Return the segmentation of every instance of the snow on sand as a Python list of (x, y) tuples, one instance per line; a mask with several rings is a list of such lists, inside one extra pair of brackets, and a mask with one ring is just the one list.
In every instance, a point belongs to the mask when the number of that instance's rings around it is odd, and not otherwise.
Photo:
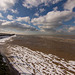
[(2, 40), (1, 38), (0, 40), (0, 44), (4, 44), (5, 42), (9, 40), (12, 41), (11, 38), (16, 37), (16, 35), (12, 35), (14, 36), (3, 36)]
[(28, 75), (32, 73), (36, 75), (74, 75), (75, 73), (75, 61), (65, 61), (65, 60), (58, 57), (54, 55), (50, 54), (48, 54), (48, 55), (38, 51), (31, 51), (33, 50), (26, 48), (28, 47), (17, 46), (19, 45), (15, 45), (11, 46), (8, 46), (8, 48), (11, 53), (9, 56), (8, 56), (11, 62), (12, 65), (13, 63), (13, 65), (21, 74), (26, 75), (22, 73), (28, 73)]
[[(48, 55), (38, 51), (34, 51), (26, 47), (15, 45), (10, 45), (6, 48), (9, 50), (7, 57), (8, 58), (10, 62), (16, 70), (18, 70), (21, 75), (32, 75), (32, 73), (36, 75), (75, 75), (75, 61), (66, 61), (65, 59), (57, 57), (57, 56), (50, 54), (48, 54)], [(16, 36), (15, 34), (14, 36), (6, 37), (2, 39), (0, 39), (0, 44), (4, 43), (8, 40), (11, 40), (11, 38)]]

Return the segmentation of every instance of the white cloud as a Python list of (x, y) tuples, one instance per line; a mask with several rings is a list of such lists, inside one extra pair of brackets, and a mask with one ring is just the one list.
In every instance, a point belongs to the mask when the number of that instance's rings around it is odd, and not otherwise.
[(1, 20), (0, 18), (0, 27), (2, 23), (6, 22), (6, 20)]
[(75, 21), (74, 22), (75, 24)]
[(7, 25), (8, 24), (9, 26), (10, 22), (11, 21), (7, 21), (1, 24), (3, 25)]
[(36, 7), (43, 3), (44, 3), (44, 4), (46, 7), (49, 3), (54, 4), (59, 2), (60, 1), (62, 0), (24, 0), (23, 5), (25, 7), (29, 8)]
[(0, 25), (5, 26), (6, 25), (10, 25), (11, 23), (15, 23), (15, 21), (5, 21)]
[(13, 16), (12, 15), (8, 15), (7, 18), (7, 19), (12, 20), (13, 20)]
[(58, 7), (54, 7), (53, 10), (56, 11), (57, 11)]
[(28, 16), (26, 17), (17, 17), (16, 21), (21, 21), (28, 22), (29, 24), (30, 20), (30, 17)]
[(68, 28), (68, 32), (75, 32), (75, 26), (72, 26)]
[(45, 10), (46, 9), (43, 8), (39, 9), (40, 13), (44, 12)]
[(38, 16), (39, 16), (39, 13), (36, 13), (33, 15)]
[(37, 31), (37, 29), (31, 26), (26, 24), (18, 23), (14, 21), (3, 21), (5, 22), (1, 22), (1, 24), (0, 28), (2, 28), (3, 30), (3, 28), (11, 30), (12, 29), (14, 29), (18, 31)]
[(3, 18), (2, 12), (1, 14), (0, 12), (0, 17)]
[(64, 5), (64, 9), (67, 10), (68, 10), (72, 11), (75, 6), (75, 0), (67, 0), (67, 1)]
[(18, 0), (0, 0), (0, 10), (2, 10), (7, 11), (5, 10), (12, 8), (10, 7), (14, 6), (17, 1)]
[(58, 27), (61, 26), (63, 21), (69, 21), (71, 18), (72, 20), (72, 18), (75, 14), (74, 12), (68, 11), (50, 11), (52, 12), (48, 12), (47, 15), (43, 16), (38, 17), (40, 18), (35, 18), (30, 21), (35, 25), (36, 25), (41, 29), (48, 30), (48, 31), (53, 29), (53, 30)]
[(18, 11), (13, 9), (11, 9), (9, 10), (13, 13), (18, 13)]

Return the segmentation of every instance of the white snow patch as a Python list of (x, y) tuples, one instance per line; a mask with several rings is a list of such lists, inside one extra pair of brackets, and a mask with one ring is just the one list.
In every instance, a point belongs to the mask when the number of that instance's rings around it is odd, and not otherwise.
[(2, 36), (2, 39), (0, 39), (0, 44), (4, 44), (5, 42), (9, 40), (12, 41), (11, 37), (12, 38), (17, 36), (15, 35), (11, 36)]
[[(19, 45), (13, 45), (15, 46), (10, 46), (8, 47), (9, 51), (11, 51), (12, 54), (10, 54), (9, 58), (12, 60), (10, 61), (17, 70), (21, 73), (30, 73), (28, 75), (32, 73), (36, 75), (74, 75), (75, 73), (75, 61), (65, 61), (65, 60), (58, 57), (54, 55), (50, 54), (48, 54), (48, 55), (38, 51), (31, 51), (33, 50), (26, 48), (28, 47), (17, 46)], [(16, 66), (18, 67), (15, 67)]]

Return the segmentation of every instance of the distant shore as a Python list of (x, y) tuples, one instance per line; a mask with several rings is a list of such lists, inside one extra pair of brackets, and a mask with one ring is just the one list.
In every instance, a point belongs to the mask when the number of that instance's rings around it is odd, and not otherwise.
[(11, 36), (16, 34), (10, 34), (0, 33), (0, 36)]

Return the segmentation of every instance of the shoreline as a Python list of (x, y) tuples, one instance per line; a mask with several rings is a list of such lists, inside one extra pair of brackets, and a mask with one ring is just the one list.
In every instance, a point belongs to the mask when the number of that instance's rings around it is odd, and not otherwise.
[(72, 40), (68, 40), (60, 38), (55, 37), (57, 38), (53, 37), (55, 38), (48, 37), (50, 36), (46, 37), (34, 36), (24, 36), (20, 37), (22, 36), (16, 36), (18, 37), (14, 38), (14, 40), (8, 44), (15, 45), (17, 45), (27, 47), (33, 50), (34, 51), (38, 51), (42, 52), (46, 54), (50, 54), (48, 53), (56, 55), (62, 58), (64, 58), (70, 60), (75, 60), (74, 56), (75, 58), (75, 56), (74, 52), (75, 54), (75, 40), (74, 42), (72, 38)]
[[(13, 34), (0, 34), (1, 37), (3, 37), (0, 39), (0, 42), (1, 44), (0, 44), (0, 54), (4, 60), (2, 63), (5, 63), (7, 65), (7, 68), (9, 69), (9, 72), (10, 74), (4, 74), (4, 75), (20, 75), (19, 72), (14, 68), (12, 64), (11, 65), (9, 60), (8, 57), (6, 57), (6, 52), (8, 51), (6, 50), (6, 46), (8, 42), (10, 42), (11, 41), (11, 38), (15, 37), (16, 35)], [(6, 71), (7, 73), (8, 71)], [(3, 38), (3, 39), (2, 39)]]
[[(54, 65), (56, 64), (57, 66), (57, 64), (61, 65), (59, 64), (63, 65), (62, 67), (64, 66), (65, 68), (64, 69), (68, 67), (69, 66), (65, 67), (64, 65), (65, 62), (66, 63), (65, 65), (67, 65), (67, 60), (68, 62), (68, 64), (72, 64), (73, 61), (72, 62), (70, 61), (71, 63), (69, 63), (70, 58), (71, 57), (73, 56), (69, 56), (72, 54), (67, 54), (71, 52), (72, 51), (68, 51), (72, 48), (72, 50), (75, 45), (75, 43), (71, 43), (71, 41), (69, 42), (64, 41), (64, 39), (61, 41), (62, 40), (57, 38), (53, 37), (55, 38), (51, 37), (53, 38), (47, 37), (39, 37), (35, 36), (37, 37), (33, 36), (24, 36), (22, 37), (16, 37), (12, 40), (14, 41), (10, 41), (6, 42), (3, 46), (3, 49), (0, 50), (4, 51), (5, 56), (4, 54), (4, 56), (6, 60), (11, 71), (12, 75), (21, 75), (21, 73), (26, 73), (27, 72), (28, 74), (27, 70), (26, 72), (25, 71), (27, 69), (25, 67), (25, 70), (23, 69), (22, 69), (23, 67), (22, 66), (24, 65), (26, 65), (22, 63), (20, 64), (19, 61), (19, 60), (22, 61), (24, 60), (23, 55), (28, 59), (25, 59), (25, 61), (29, 62), (26, 60), (31, 60), (31, 59), (36, 61), (35, 58), (39, 60), (40, 59), (39, 57), (39, 53), (41, 57), (42, 55), (43, 57), (44, 58), (40, 58), (44, 61), (44, 59), (47, 60), (46, 58), (48, 57), (48, 59), (54, 63)], [(19, 58), (20, 56), (18, 55), (22, 55), (23, 60)], [(31, 57), (34, 57), (36, 54), (36, 57), (32, 59)], [(34, 68), (34, 65), (37, 65), (35, 62), (35, 64), (32, 64)], [(21, 54), (25, 52), (26, 52), (28, 53), (25, 54)], [(51, 57), (53, 58), (50, 58), (49, 55), (53, 55)], [(64, 63), (63, 63), (59, 61), (63, 61), (64, 58)], [(46, 61), (47, 65), (48, 64), (50, 63)], [(48, 56), (45, 58), (44, 55)], [(56, 63), (56, 61), (59, 62), (61, 63)], [(57, 55), (55, 54), (52, 53), (57, 53)], [(43, 62), (42, 62), (43, 65), (45, 63)], [(20, 67), (22, 70), (21, 69), (20, 71), (19, 66)], [(55, 60), (51, 60), (53, 59), (55, 58)], [(74, 66), (72, 65), (72, 69)], [(26, 57), (31, 56), (28, 58)], [(64, 57), (62, 60), (63, 55)], [(38, 65), (39, 66), (41, 63), (39, 64)], [(46, 66), (47, 68), (49, 67), (47, 66)], [(68, 60), (65, 59), (67, 58)], [(74, 60), (73, 58), (71, 59)], [(66, 51), (67, 53), (65, 53)], [(16, 55), (16, 59), (15, 57)], [(22, 65), (21, 67), (20, 65)], [(23, 70), (24, 72), (23, 72), (22, 71)], [(32, 75), (31, 73), (30, 75)], [(28, 56), (25, 56), (26, 55)], [(18, 63), (15, 63), (16, 62)]]

